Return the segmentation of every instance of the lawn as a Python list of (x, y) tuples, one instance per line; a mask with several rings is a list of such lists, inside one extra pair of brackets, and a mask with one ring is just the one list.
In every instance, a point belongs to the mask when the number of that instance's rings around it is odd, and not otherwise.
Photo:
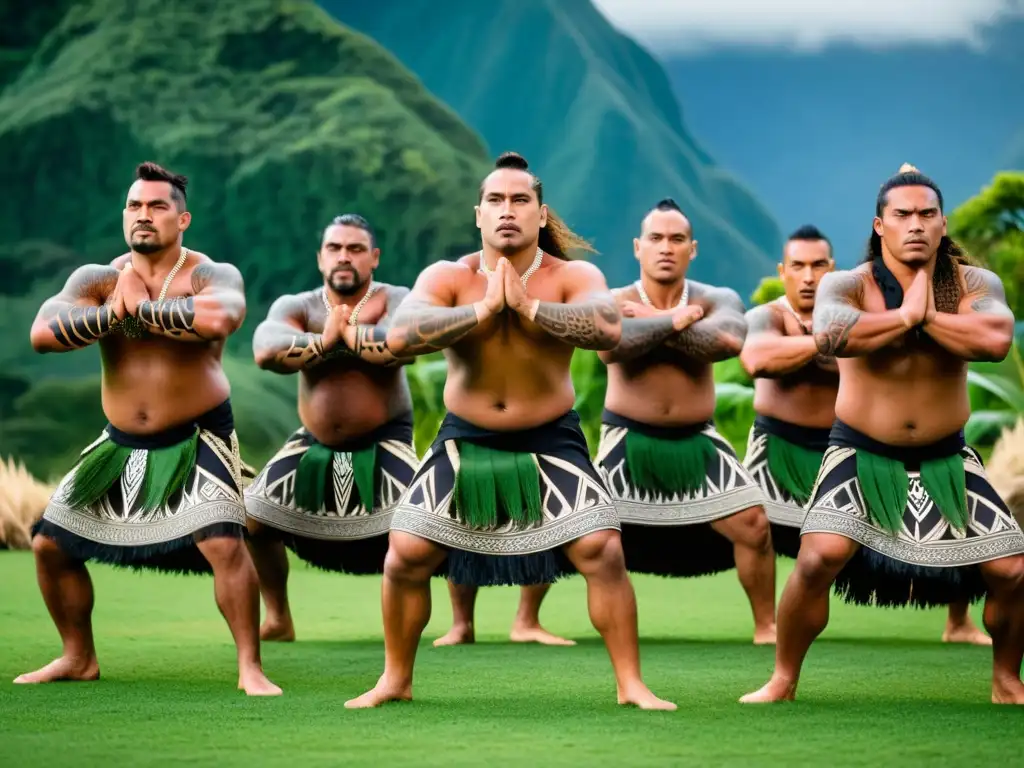
[[(434, 584), (435, 611), (419, 655), (414, 702), (370, 711), (346, 711), (341, 704), (373, 684), (383, 665), (378, 579), (335, 576), (296, 566), (290, 577), (299, 643), (263, 646), (266, 671), (286, 692), (279, 699), (248, 699), (235, 690), (234, 650), (212, 599), (211, 580), (135, 573), (92, 567), (97, 596), (95, 620), (103, 679), (98, 683), (18, 687), (5, 682), (53, 658), (60, 646), (37, 590), (30, 554), (0, 552), (0, 765), (105, 766), (384, 766), (578, 765), (593, 766), (715, 765), (940, 766), (1018, 764), (1024, 754), (1024, 710), (989, 705), (990, 651), (940, 643), (944, 611), (858, 609), (835, 602), (830, 626), (809, 657), (797, 703), (754, 708), (736, 703), (737, 696), (763, 683), (772, 668), (773, 650), (751, 646), (749, 611), (734, 573), (676, 583), (652, 577), (634, 577), (639, 600), (644, 674), (653, 690), (681, 705), (675, 713), (650, 713), (617, 707), (607, 654), (587, 620), (584, 584), (578, 576), (554, 587), (541, 614), (548, 628), (580, 640), (576, 648), (519, 647), (503, 640), (518, 598), (515, 589), (483, 590), (478, 607), (478, 645), (434, 650), (428, 642), (443, 633), (451, 617), (443, 582)], [(779, 590), (789, 565), (780, 559)]]

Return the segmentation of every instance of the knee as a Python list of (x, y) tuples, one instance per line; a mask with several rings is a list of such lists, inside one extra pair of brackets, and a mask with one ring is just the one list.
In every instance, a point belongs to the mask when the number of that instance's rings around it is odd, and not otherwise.
[(233, 570), (252, 564), (245, 541), (242, 537), (226, 536), (217, 536), (204, 539), (196, 544), (206, 559), (217, 569), (224, 569)]
[(63, 551), (55, 540), (49, 537), (37, 533), (32, 539), (31, 546), (33, 552), (36, 559), (45, 563), (51, 563), (60, 562), (67, 559)]
[(770, 524), (764, 509), (760, 506), (749, 508), (739, 513), (734, 517), (737, 540), (747, 546), (762, 552), (768, 552), (771, 548), (771, 535)]
[(431, 542), (409, 534), (392, 531), (389, 537), (389, 546), (384, 565), (384, 574), (389, 580), (420, 582), (428, 581), (439, 563), (440, 548)]
[(990, 589), (995, 592), (1021, 594), (1024, 590), (1024, 555), (1003, 558), (988, 563), (983, 566), (983, 573)]
[(621, 534), (616, 530), (605, 530), (586, 535), (572, 544), (570, 550), (571, 558), (578, 571), (585, 576), (598, 573), (625, 572), (625, 560), (621, 540)]
[(852, 553), (853, 543), (840, 536), (819, 538), (823, 534), (811, 534), (802, 537), (795, 570), (804, 580), (812, 582), (823, 581), (831, 582), (848, 561)]

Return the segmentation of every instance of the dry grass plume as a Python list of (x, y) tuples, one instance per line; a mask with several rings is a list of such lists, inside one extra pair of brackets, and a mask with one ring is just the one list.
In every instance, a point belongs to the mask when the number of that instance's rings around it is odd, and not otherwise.
[(991, 484), (1007, 504), (1020, 524), (1024, 527), (1024, 416), (1017, 421), (1013, 428), (1005, 429), (995, 444), (986, 469)]
[(30, 531), (32, 524), (42, 516), (49, 499), (55, 488), (42, 483), (29, 473), (24, 464), (9, 457), (0, 462), (0, 546), (12, 549), (29, 549), (31, 545), (31, 536)]

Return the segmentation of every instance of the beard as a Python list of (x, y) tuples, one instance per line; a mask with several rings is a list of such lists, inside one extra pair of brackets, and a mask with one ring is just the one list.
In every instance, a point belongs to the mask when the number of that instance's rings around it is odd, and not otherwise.
[(150, 254), (155, 253), (163, 249), (164, 245), (154, 237), (146, 239), (137, 239), (133, 238), (129, 243), (132, 250), (141, 254)]
[(332, 273), (329, 278), (329, 282), (330, 286), (334, 291), (343, 296), (352, 295), (359, 291), (366, 281), (361, 278), (357, 272), (342, 271)]

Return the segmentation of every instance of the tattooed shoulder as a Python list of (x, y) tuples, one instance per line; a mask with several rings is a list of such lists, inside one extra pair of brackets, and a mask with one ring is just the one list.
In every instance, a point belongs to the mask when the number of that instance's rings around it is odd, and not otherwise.
[(63, 292), (65, 298), (72, 301), (87, 298), (103, 303), (112, 292), (116, 286), (120, 273), (114, 266), (89, 264), (78, 268), (70, 276)]
[(211, 261), (204, 261), (194, 266), (191, 277), (192, 291), (197, 294), (208, 287), (214, 286), (220, 289), (239, 291), (244, 291), (244, 281), (240, 272), (235, 266), (227, 263), (219, 263)]
[(781, 332), (784, 328), (781, 315), (775, 301), (764, 305), (757, 306), (746, 312), (745, 317), (750, 335), (775, 331)]
[(728, 287), (706, 286), (702, 286), (703, 296), (712, 306), (721, 309), (726, 309), (735, 311), (741, 314), (745, 314), (746, 308), (738, 293), (734, 290)]
[(863, 303), (865, 287), (870, 274), (866, 270), (856, 269), (857, 270), (832, 272), (825, 275), (819, 284), (816, 301), (816, 305), (838, 300), (859, 306)]
[(1004, 286), (998, 276), (989, 270), (977, 267), (967, 266), (960, 267), (965, 290), (964, 298), (970, 300), (970, 309), (976, 312), (1006, 314), (1012, 312), (1007, 305)]

